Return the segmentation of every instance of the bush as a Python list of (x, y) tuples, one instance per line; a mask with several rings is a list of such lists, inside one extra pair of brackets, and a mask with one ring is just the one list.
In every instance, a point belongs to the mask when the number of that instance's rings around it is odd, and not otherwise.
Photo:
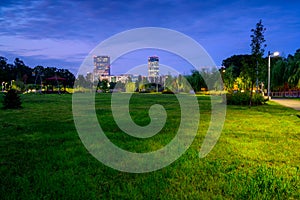
[(265, 103), (265, 99), (264, 98), (261, 94), (257, 93), (254, 93), (252, 97), (252, 105), (263, 105)]
[(162, 94), (174, 94), (174, 92), (168, 89), (166, 89), (162, 91)]
[(17, 109), (22, 107), (21, 104), (21, 99), (19, 95), (16, 90), (12, 89), (10, 89), (4, 96), (4, 97), (3, 103), (4, 109)]
[(238, 92), (234, 92), (236, 93), (227, 94), (226, 97), (228, 106), (229, 105), (248, 105), (249, 103), (250, 98), (250, 94), (245, 92), (246, 93)]
[[(234, 92), (236, 93), (227, 94), (226, 97), (227, 101), (227, 105), (249, 105), (250, 97), (250, 93), (248, 92)], [(265, 103), (264, 99), (262, 95), (257, 93), (253, 93), (252, 100), (252, 105), (256, 106), (257, 105), (261, 105)]]
[(150, 93), (150, 91), (146, 90), (143, 90), (139, 91), (139, 93)]

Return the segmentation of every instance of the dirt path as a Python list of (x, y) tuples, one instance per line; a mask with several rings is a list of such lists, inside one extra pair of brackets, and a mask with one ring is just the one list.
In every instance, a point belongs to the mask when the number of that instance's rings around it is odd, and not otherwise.
[(299, 100), (287, 99), (271, 99), (271, 101), (273, 101), (287, 107), (294, 108), (292, 109), (299, 110), (300, 112), (300, 102)]

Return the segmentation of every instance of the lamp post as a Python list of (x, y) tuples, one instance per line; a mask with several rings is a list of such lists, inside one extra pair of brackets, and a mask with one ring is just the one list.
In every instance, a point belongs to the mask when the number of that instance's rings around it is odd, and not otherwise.
[(270, 69), (271, 61), (271, 57), (274, 57), (279, 56), (279, 52), (277, 51), (272, 53), (271, 54), (269, 50), (268, 55), (268, 101), (270, 98)]

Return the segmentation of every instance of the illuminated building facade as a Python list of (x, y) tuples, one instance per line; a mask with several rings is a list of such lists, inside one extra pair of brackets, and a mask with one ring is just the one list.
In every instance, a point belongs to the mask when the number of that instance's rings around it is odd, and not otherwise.
[(98, 81), (97, 80), (104, 76), (110, 76), (110, 57), (108, 56), (94, 56), (94, 81)]
[(154, 82), (158, 79), (159, 75), (159, 57), (155, 56), (151, 56), (149, 57), (148, 58), (148, 76), (149, 82)]

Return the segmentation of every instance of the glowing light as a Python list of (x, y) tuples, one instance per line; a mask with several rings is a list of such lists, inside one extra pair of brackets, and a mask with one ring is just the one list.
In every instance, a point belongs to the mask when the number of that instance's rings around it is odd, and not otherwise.
[(281, 54), (277, 51), (273, 53), (273, 56), (279, 56)]

